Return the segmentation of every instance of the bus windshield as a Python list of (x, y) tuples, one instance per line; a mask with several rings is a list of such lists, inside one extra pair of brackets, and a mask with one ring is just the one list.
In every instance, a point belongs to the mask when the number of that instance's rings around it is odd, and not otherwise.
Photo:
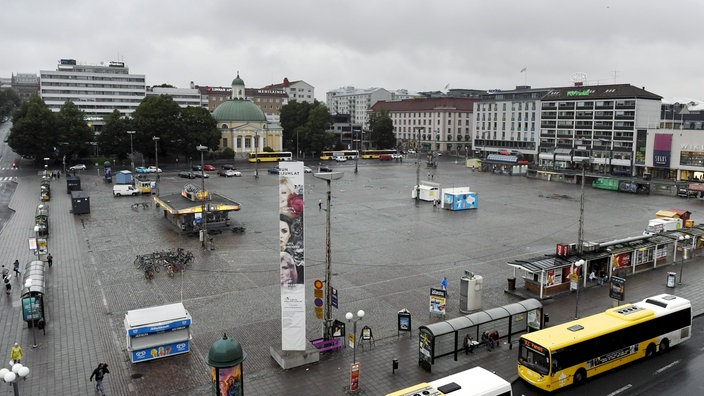
[(542, 375), (548, 375), (550, 371), (549, 357), (545, 353), (538, 351), (540, 350), (545, 351), (545, 349), (530, 342), (522, 338), (519, 348), (519, 364), (523, 365)]

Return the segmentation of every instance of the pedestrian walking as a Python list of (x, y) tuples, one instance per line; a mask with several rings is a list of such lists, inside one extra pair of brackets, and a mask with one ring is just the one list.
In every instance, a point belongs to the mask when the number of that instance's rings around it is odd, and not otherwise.
[(20, 269), (19, 271), (20, 264), (19, 260), (16, 259), (13, 265), (14, 272), (16, 277), (19, 278), (20, 274)]
[(22, 349), (19, 343), (15, 342), (13, 347), (11, 349), (11, 365), (22, 362), (21, 361), (22, 355)]
[(108, 366), (106, 363), (101, 362), (96, 369), (94, 369), (89, 379), (91, 383), (95, 376), (96, 382), (96, 392), (100, 392), (101, 396), (105, 395), (103, 384), (104, 375), (109, 373)]
[(319, 199), (318, 206), (319, 204), (319, 210), (322, 210), (322, 199)]
[(53, 263), (53, 256), (50, 254), (48, 254), (47, 259), (48, 266), (51, 267)]
[(2, 266), (0, 272), (3, 278), (7, 278), (7, 277), (9, 274), (10, 270), (3, 265)]

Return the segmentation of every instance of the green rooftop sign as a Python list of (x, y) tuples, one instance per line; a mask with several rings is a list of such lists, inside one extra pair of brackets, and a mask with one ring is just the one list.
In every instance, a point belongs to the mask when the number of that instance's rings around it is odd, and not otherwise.
[(587, 96), (592, 93), (592, 90), (590, 89), (583, 89), (585, 90), (571, 91), (567, 91), (567, 95), (568, 97), (575, 96)]

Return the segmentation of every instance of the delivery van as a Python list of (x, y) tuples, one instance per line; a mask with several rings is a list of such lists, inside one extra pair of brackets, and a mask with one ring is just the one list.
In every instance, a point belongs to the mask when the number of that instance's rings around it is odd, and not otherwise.
[(658, 218), (650, 220), (646, 228), (643, 233), (644, 236), (653, 235), (667, 231), (672, 231), (679, 230), (682, 226), (682, 219), (678, 218)]
[(128, 185), (118, 184), (113, 187), (113, 196), (115, 197), (124, 196), (128, 195), (135, 196), (140, 194), (140, 191), (133, 186), (132, 185)]

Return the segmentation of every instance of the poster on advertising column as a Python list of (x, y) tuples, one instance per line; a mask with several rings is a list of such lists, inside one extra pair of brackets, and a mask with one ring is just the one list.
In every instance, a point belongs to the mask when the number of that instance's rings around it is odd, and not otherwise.
[(279, 162), (279, 222), (280, 238), (279, 242), (280, 256), (281, 322), (282, 329), (281, 338), (283, 351), (305, 351), (306, 347), (305, 302), (305, 271), (304, 248), (304, 168), (302, 162)]

